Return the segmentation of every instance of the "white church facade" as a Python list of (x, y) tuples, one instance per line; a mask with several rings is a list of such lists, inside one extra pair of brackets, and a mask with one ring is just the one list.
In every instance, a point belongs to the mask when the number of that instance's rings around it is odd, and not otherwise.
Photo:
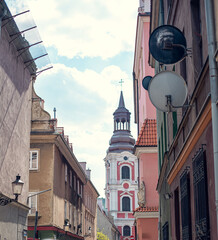
[(106, 175), (106, 186), (105, 191), (106, 203), (106, 207), (109, 213), (113, 216), (115, 225), (119, 230), (121, 234), (121, 239), (126, 240), (135, 239), (135, 230), (134, 221), (133, 210), (138, 207), (137, 191), (138, 193), (138, 159), (133, 153), (135, 141), (131, 134), (130, 127), (130, 113), (125, 107), (122, 90), (121, 92), (119, 103), (118, 107), (114, 113), (114, 131), (110, 141), (110, 145), (107, 151), (107, 154), (104, 160), (105, 161)]

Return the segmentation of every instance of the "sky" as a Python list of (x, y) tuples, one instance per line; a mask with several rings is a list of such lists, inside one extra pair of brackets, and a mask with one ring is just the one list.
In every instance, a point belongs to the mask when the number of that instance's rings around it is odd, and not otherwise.
[[(128, 0), (112, 0), (108, 1), (98, 0), (28, 0), (28, 5), (25, 1), (6, 0), (12, 13), (26, 10), (30, 10), (30, 13), (37, 27), (33, 39), (38, 38), (38, 33), (43, 42), (43, 48), (48, 54), (53, 69), (45, 71), (38, 75), (35, 84), (36, 93), (45, 101), (45, 110), (49, 112), (53, 119), (53, 112), (54, 106), (56, 109), (56, 116), (58, 120), (58, 127), (64, 127), (65, 135), (69, 135), (70, 142), (73, 144), (73, 150), (76, 157), (79, 162), (87, 162), (87, 168), (91, 169), (91, 180), (99, 193), (100, 197), (104, 197), (105, 179), (105, 171), (104, 160), (109, 145), (109, 141), (113, 133), (113, 113), (118, 106), (121, 88), (120, 80), (123, 79), (122, 89), (126, 108), (131, 112), (131, 130), (132, 134), (136, 139), (136, 124), (134, 123), (133, 96), (133, 82), (132, 77), (138, 5), (138, 1)], [(23, 16), (19, 16), (14, 20), (22, 22)], [(45, 57), (48, 62), (48, 57)]]

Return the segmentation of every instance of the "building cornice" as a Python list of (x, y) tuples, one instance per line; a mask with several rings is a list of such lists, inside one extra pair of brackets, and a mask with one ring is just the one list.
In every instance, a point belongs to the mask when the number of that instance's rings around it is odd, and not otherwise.
[(46, 132), (36, 132), (32, 131), (30, 137), (31, 144), (32, 143), (55, 143), (55, 140), (57, 136), (57, 134)]
[(138, 147), (140, 146), (135, 146), (135, 155), (139, 158), (141, 154), (148, 153), (157, 153), (158, 151), (157, 147), (140, 147), (142, 146)]
[(159, 218), (159, 212), (134, 212), (134, 218), (135, 216), (136, 220), (139, 219), (144, 218), (142, 219), (149, 218)]

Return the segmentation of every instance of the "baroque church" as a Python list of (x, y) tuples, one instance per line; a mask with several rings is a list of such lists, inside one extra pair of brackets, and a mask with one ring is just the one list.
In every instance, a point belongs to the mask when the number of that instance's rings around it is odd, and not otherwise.
[(107, 151), (107, 154), (104, 160), (105, 161), (106, 175), (106, 186), (105, 191), (106, 203), (106, 207), (108, 211), (114, 218), (114, 223), (119, 230), (121, 234), (121, 239), (126, 240), (135, 239), (135, 234), (134, 217), (132, 213), (138, 206), (137, 191), (138, 193), (138, 159), (133, 153), (135, 142), (130, 130), (130, 116), (131, 114), (127, 108), (126, 110), (123, 96), (123, 92), (121, 90), (118, 108), (116, 110), (113, 114), (114, 118), (114, 131), (109, 143), (109, 147)]

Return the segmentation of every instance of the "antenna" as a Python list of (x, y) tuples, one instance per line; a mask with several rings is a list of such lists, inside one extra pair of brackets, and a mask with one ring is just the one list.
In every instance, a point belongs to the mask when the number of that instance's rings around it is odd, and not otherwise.
[(149, 39), (149, 48), (150, 52), (154, 59), (163, 64), (173, 64), (177, 62), (182, 60), (183, 58), (187, 56), (187, 47), (186, 40), (182, 32), (177, 28), (173, 26), (169, 25), (162, 25), (154, 30), (151, 34), (151, 35)]
[(187, 97), (187, 88), (185, 80), (179, 75), (174, 72), (168, 71), (164, 71), (157, 74), (151, 79), (148, 87), (148, 91), (150, 99), (152, 103), (157, 109), (161, 111), (166, 112), (176, 111), (177, 108), (181, 108), (185, 101)]

